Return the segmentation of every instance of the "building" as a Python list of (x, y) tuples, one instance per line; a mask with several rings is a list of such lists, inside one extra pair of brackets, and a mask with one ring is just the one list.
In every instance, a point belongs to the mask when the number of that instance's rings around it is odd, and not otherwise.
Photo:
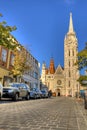
[[(32, 87), (40, 87), (40, 65), (38, 61), (34, 58), (35, 57), (31, 55), (30, 52), (29, 52), (23, 47), (22, 46), (22, 50), (19, 48), (16, 49), (20, 52), (19, 53), (18, 58), (22, 51), (22, 53), (23, 59), (20, 60), (23, 60), (25, 56), (27, 59), (27, 63), (25, 64), (29, 64), (27, 65), (31, 66), (31, 69), (28, 69), (24, 71), (23, 75), (20, 76), (19, 74), (16, 78), (17, 79), (16, 81), (18, 82), (22, 82), (20, 81), (25, 82), (25, 81)], [(15, 79), (12, 73), (12, 69), (14, 66), (14, 62), (15, 58), (14, 51), (11, 50), (2, 46), (0, 46), (0, 78), (3, 85), (5, 86), (10, 82), (12, 82), (16, 80)], [(16, 41), (18, 45), (19, 44), (21, 46), (18, 42), (19, 41)]]
[(76, 95), (79, 91), (80, 87), (79, 82), (77, 82), (78, 77), (79, 79), (79, 75), (80, 75), (76, 65), (75, 66), (76, 59), (77, 61), (78, 45), (78, 40), (77, 40), (75, 32), (73, 26), (72, 14), (70, 13), (69, 29), (67, 34), (65, 35), (64, 44), (64, 68), (60, 65), (55, 69), (54, 61), (51, 57), (50, 64), (49, 68), (46, 68), (46, 64), (44, 63), (43, 62), (42, 68), (42, 72), (41, 77), (42, 83), (48, 87), (48, 89), (51, 89), (53, 93), (54, 92), (57, 93), (55, 94), (59, 96), (61, 95), (68, 96), (72, 96), (72, 97), (76, 96)]
[(14, 55), (12, 51), (2, 46), (0, 46), (0, 79), (1, 79), (3, 84), (5, 85), (6, 82), (10, 82), (13, 81), (13, 77), (10, 75), (10, 71), (13, 65), (13, 61)]
[(27, 54), (27, 58), (28, 64), (32, 65), (31, 66), (31, 69), (24, 72), (23, 76), (22, 74), (22, 79), (30, 85), (30, 87), (36, 87), (34, 88), (38, 87), (39, 89), (40, 85), (40, 64), (28, 51)]

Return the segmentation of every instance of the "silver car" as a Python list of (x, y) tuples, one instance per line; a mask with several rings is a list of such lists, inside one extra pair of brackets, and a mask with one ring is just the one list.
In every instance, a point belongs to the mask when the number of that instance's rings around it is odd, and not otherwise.
[(29, 100), (30, 96), (30, 89), (28, 85), (24, 83), (10, 83), (10, 84), (6, 86), (8, 87), (4, 87), (3, 90), (3, 96), (1, 97), (6, 98), (13, 98), (11, 99), (16, 101), (20, 98), (26, 98), (24, 99)]

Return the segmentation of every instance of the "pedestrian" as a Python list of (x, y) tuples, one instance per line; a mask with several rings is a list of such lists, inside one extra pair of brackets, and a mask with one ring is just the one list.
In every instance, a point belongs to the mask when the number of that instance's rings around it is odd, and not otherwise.
[(52, 91), (50, 89), (48, 92), (48, 97), (50, 98), (52, 95)]
[(84, 93), (84, 101), (85, 109), (87, 109), (87, 88)]

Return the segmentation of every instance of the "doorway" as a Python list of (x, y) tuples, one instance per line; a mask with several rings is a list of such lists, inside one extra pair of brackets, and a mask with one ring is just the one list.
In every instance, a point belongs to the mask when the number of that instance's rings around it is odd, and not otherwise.
[(60, 96), (60, 92), (58, 92), (58, 96)]
[(60, 96), (60, 89), (57, 89), (57, 96)]

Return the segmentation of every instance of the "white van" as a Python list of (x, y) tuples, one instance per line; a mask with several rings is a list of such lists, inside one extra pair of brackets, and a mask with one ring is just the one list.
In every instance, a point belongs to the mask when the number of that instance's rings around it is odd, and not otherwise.
[(0, 100), (2, 97), (3, 91), (3, 87), (1, 83), (0, 84)]

